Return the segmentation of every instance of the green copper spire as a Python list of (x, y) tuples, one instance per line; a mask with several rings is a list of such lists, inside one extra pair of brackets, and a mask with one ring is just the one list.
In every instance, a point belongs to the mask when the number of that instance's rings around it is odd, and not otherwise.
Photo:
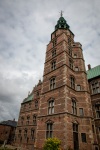
[(57, 20), (57, 25), (55, 26), (55, 30), (60, 29), (69, 29), (69, 26), (63, 16), (63, 12), (61, 10), (61, 15), (58, 21)]

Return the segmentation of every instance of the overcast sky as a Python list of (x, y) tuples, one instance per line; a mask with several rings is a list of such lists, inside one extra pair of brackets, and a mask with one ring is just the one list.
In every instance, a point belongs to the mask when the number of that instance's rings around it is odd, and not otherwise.
[(50, 40), (51, 34), (54, 30), (54, 28), (60, 16), (60, 11), (63, 10), (64, 14), (63, 15), (69, 25), (71, 30), (75, 35), (75, 41), (81, 43), (83, 47), (84, 58), (86, 65), (89, 64), (93, 67), (100, 64), (100, 0), (0, 0), (0, 121), (5, 120), (11, 119), (15, 118), (17, 120), (19, 115), (20, 105), (24, 98), (28, 96), (28, 91), (31, 91), (40, 78), (41, 80), (42, 78), (45, 59), (46, 46)]

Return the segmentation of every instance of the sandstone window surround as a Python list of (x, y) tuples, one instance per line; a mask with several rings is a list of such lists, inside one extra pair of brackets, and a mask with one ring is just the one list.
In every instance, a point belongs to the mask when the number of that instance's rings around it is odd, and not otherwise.
[(52, 52), (52, 57), (56, 56), (56, 49), (53, 49)]
[(95, 94), (100, 93), (100, 83), (97, 81), (93, 81), (91, 84), (92, 95), (93, 94)]
[(50, 80), (50, 90), (52, 90), (56, 88), (56, 77), (52, 77)]
[(77, 115), (77, 110), (76, 103), (76, 99), (73, 98), (72, 101), (72, 114)]
[(54, 99), (52, 99), (48, 101), (48, 114), (54, 114)]
[(51, 70), (55, 70), (56, 68), (56, 60), (55, 60), (51, 62)]
[(51, 121), (49, 124), (49, 121), (46, 125), (46, 138), (52, 138), (53, 136), (53, 123)]
[(84, 141), (86, 144), (86, 133), (81, 133), (81, 137), (83, 143)]
[(37, 117), (34, 113), (33, 118), (33, 125), (37, 125)]
[(69, 60), (69, 66), (72, 70), (73, 68), (73, 62), (70, 58)]
[(72, 76), (70, 76), (70, 87), (73, 89), (75, 89), (75, 78)]

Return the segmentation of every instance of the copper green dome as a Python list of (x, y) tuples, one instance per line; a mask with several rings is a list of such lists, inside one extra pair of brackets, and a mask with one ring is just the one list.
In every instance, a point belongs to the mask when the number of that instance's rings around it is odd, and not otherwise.
[(55, 30), (60, 29), (69, 29), (69, 26), (64, 18), (64, 17), (61, 16), (57, 22), (57, 25), (55, 26)]

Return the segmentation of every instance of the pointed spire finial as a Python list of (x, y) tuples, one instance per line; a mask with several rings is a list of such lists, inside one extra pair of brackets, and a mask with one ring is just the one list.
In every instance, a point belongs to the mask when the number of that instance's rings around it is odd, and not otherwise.
[(63, 15), (63, 11), (61, 9), (61, 18)]

